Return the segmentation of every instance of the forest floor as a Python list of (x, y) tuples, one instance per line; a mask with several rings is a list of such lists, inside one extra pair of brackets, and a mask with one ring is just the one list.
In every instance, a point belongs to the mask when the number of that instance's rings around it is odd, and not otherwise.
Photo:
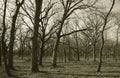
[[(22, 60), (18, 59), (14, 61), (15, 65), (16, 71), (12, 71), (12, 74), (16, 76), (14, 77), (8, 77), (11, 78), (120, 78), (120, 64), (119, 62), (115, 62), (114, 60), (114, 62), (108, 61), (103, 63), (101, 70), (101, 72), (97, 72), (96, 73), (98, 64), (97, 62), (85, 61), (76, 62), (64, 63), (60, 62), (58, 63), (58, 67), (55, 68), (51, 67), (51, 63), (49, 62), (44, 62), (42, 68), (41, 66), (39, 67), (40, 71), (41, 72), (35, 73), (31, 73), (30, 71), (31, 65), (30, 61)], [(5, 70), (1, 70), (2, 69), (3, 69), (1, 66), (0, 70), (0, 74), (0, 78), (7, 78), (7, 77), (3, 71)]]

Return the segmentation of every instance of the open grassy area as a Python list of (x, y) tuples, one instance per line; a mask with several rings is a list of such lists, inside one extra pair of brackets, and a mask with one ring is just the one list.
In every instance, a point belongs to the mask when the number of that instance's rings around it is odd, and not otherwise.
[[(39, 73), (31, 73), (30, 70), (31, 66), (30, 61), (22, 60), (18, 59), (16, 60), (15, 61), (15, 69), (16, 67), (17, 71), (12, 71), (12, 74), (16, 76), (17, 77), (9, 77), (12, 78), (120, 78), (120, 63), (118, 62), (107, 62), (103, 63), (102, 67), (102, 71), (99, 73), (100, 72), (96, 72), (98, 63), (96, 61), (96, 63), (89, 61), (82, 61), (78, 62), (64, 63), (60, 62), (58, 63), (58, 67), (55, 68), (51, 67), (51, 63), (49, 62), (44, 62), (43, 65), (45, 66), (39, 67), (40, 71)], [(6, 78), (8, 77), (4, 75), (6, 74), (2, 72), (3, 70), (2, 71), (0, 70), (0, 75), (1, 73), (0, 78)], [(0, 68), (1, 69), (2, 69), (4, 68)]]

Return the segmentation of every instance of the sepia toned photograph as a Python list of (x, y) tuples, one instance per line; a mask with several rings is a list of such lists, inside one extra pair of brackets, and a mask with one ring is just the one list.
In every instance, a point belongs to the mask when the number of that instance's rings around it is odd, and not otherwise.
[(120, 78), (120, 0), (0, 0), (0, 78)]

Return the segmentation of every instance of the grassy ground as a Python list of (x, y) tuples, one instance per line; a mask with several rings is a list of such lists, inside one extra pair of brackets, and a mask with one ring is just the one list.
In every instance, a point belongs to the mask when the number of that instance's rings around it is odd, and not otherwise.
[[(12, 71), (12, 74), (16, 75), (18, 77), (10, 77), (13, 78), (120, 78), (120, 63), (118, 62), (107, 62), (103, 63), (102, 70), (100, 73), (96, 72), (98, 63), (94, 63), (90, 61), (82, 61), (78, 62), (64, 63), (58, 63), (58, 67), (56, 68), (51, 67), (51, 63), (49, 62), (44, 62), (44, 66), (43, 67), (39, 67), (40, 71), (39, 73), (31, 73), (30, 70), (31, 66), (30, 68), (31, 64), (30, 66), (30, 61), (22, 60), (18, 59), (16, 60), (15, 61), (15, 69), (16, 67), (17, 71)], [(0, 78), (7, 78), (4, 73), (0, 72), (1, 73), (4, 75), (0, 75)]]
[(2, 68), (0, 65), (0, 78), (8, 78), (4, 70), (4, 69), (3, 65)]

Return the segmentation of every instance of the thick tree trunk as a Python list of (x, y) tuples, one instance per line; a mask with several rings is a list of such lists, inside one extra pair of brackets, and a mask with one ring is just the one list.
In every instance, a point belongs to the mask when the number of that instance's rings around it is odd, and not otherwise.
[(6, 15), (6, 10), (7, 4), (7, 0), (5, 0), (4, 5), (4, 9), (3, 22), (3, 26), (2, 39), (2, 44), (1, 42), (2, 46), (2, 49), (3, 59), (5, 67), (5, 70), (8, 76), (12, 75), (11, 74), (11, 73), (8, 66), (7, 61), (7, 49), (6, 44), (4, 40), (5, 40), (6, 28), (6, 21), (5, 23)]
[[(7, 51), (6, 42), (5, 44), (4, 40), (2, 40), (2, 47), (3, 59), (5, 67), (5, 70), (8, 76), (11, 76), (12, 75), (10, 71), (9, 67), (7, 63)], [(3, 39), (4, 39), (4, 38), (3, 37)]]
[(39, 23), (39, 19), (41, 11), (42, 5), (43, 0), (35, 0), (36, 8), (35, 14), (34, 27), (33, 37), (32, 42), (32, 66), (31, 71), (34, 72), (38, 72), (39, 71), (38, 64), (38, 59), (37, 55), (39, 51), (38, 48), (39, 48), (38, 45), (38, 35)]
[(44, 39), (44, 35), (42, 39), (41, 42), (42, 40), (41, 47), (41, 51), (39, 61), (39, 65), (41, 65), (42, 67), (44, 53), (45, 52), (44, 49), (45, 44)]
[(17, 18), (19, 12), (19, 8), (20, 8), (19, 6), (16, 10), (15, 14), (14, 14), (12, 22), (12, 26), (10, 34), (10, 37), (9, 48), (8, 61), (8, 65), (10, 69), (14, 69), (13, 62), (13, 50), (15, 37), (15, 33), (16, 29), (15, 31), (15, 26)]
[(39, 61), (39, 65), (41, 65), (42, 67), (43, 63), (42, 65), (43, 61), (44, 51), (44, 42), (42, 42), (41, 49), (41, 51)]
[(55, 34), (57, 34), (57, 38), (55, 42), (55, 44), (53, 50), (52, 65), (54, 67), (58, 66), (57, 65), (57, 53), (59, 45), (59, 42), (61, 37), (60, 36), (62, 29), (65, 19), (64, 16), (65, 16), (64, 14), (59, 28), (58, 33)]
[(55, 67), (57, 66), (57, 54), (59, 42), (60, 38), (59, 37), (59, 35), (56, 40), (56, 42), (53, 49), (53, 53), (52, 62), (52, 66)]
[(9, 54), (8, 59), (8, 65), (10, 69), (14, 69), (13, 62), (13, 53), (14, 43), (16, 30), (16, 22), (19, 12), (20, 8), (24, 2), (24, 0), (20, 3), (16, 3), (16, 8), (17, 6), (14, 16), (13, 14), (12, 22), (12, 26), (10, 34), (10, 38), (9, 47), (9, 53), (8, 56)]

